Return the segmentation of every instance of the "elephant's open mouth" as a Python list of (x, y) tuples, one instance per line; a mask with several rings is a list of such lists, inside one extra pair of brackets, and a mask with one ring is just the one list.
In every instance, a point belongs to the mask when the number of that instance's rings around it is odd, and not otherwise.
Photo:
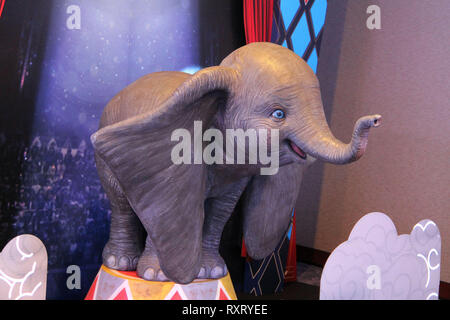
[(302, 159), (306, 159), (307, 157), (306, 153), (299, 147), (294, 143), (292, 141), (288, 140), (288, 144), (291, 150), (295, 153)]

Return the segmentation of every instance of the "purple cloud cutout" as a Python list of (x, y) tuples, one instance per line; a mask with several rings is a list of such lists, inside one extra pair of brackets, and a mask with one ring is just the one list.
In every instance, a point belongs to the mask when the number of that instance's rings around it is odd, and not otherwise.
[(46, 296), (47, 270), (47, 252), (44, 245), (40, 239), (35, 236), (28, 234), (24, 234), (16, 237), (9, 241), (0, 253), (0, 300), (45, 300)]
[(425, 300), (438, 299), (440, 275), (441, 241), (439, 230), (437, 226), (433, 221), (426, 219), (419, 222), (412, 229), (411, 234), (398, 235), (396, 228), (391, 219), (383, 213), (375, 212), (366, 215), (357, 222), (350, 234), (348, 240), (338, 246), (331, 254), (326, 263), (321, 276), (320, 293), (320, 300), (341, 299), (348, 300), (352, 299), (361, 300), (385, 300), (404, 299)]

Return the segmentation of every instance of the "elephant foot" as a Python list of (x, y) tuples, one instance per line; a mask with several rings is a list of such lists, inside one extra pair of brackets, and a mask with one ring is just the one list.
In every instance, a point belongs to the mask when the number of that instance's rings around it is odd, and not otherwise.
[[(169, 279), (161, 269), (158, 257), (154, 254), (148, 254), (145, 250), (139, 259), (137, 266), (137, 275), (145, 280), (154, 281), (163, 281), (161, 282), (174, 281)], [(200, 269), (196, 279), (216, 279), (224, 277), (228, 272), (225, 262), (218, 253), (207, 253), (203, 252)], [(194, 279), (188, 281), (179, 283), (189, 283)]]
[(146, 280), (153, 281), (170, 281), (161, 269), (157, 256), (153, 255), (143, 254), (140, 258), (137, 267), (137, 275), (142, 278)]
[(103, 263), (106, 267), (117, 270), (124, 271), (131, 271), (136, 270), (141, 252), (140, 250), (125, 248), (120, 246), (114, 245), (110, 242), (108, 242), (105, 247), (102, 254)]
[(214, 253), (208, 252), (203, 252), (202, 255), (201, 265), (199, 273), (197, 277), (199, 279), (216, 279), (224, 277), (228, 272), (226, 265), (223, 259), (218, 252)]

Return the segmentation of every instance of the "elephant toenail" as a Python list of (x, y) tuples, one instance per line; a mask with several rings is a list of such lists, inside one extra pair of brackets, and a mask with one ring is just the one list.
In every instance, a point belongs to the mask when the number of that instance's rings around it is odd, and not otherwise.
[(218, 266), (214, 267), (211, 271), (211, 277), (214, 278), (218, 278), (223, 276), (223, 268)]
[(206, 275), (206, 269), (203, 267), (201, 267), (201, 268), (198, 275), (199, 278), (204, 278)]
[(167, 280), (167, 278), (161, 270), (160, 270), (157, 275), (156, 279), (159, 281), (163, 281)]
[(132, 267), (134, 270), (137, 266), (139, 258), (139, 256), (137, 256), (133, 258), (132, 263)]
[(114, 255), (111, 255), (107, 258), (106, 263), (108, 267), (112, 267), (115, 266), (116, 262), (116, 259)]
[(125, 256), (121, 256), (123, 257), (120, 257), (118, 264), (119, 269), (128, 269), (129, 267), (129, 258)]
[(148, 280), (152, 280), (154, 279), (154, 275), (155, 273), (153, 269), (149, 268), (145, 271), (145, 272), (143, 276), (144, 279)]

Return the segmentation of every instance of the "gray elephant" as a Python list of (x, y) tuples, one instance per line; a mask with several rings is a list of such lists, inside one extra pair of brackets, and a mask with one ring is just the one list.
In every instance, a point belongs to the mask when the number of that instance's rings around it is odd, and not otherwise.
[[(106, 106), (101, 117), (99, 130), (91, 136), (99, 177), (110, 201), (112, 213), (110, 238), (103, 251), (103, 263), (108, 267), (119, 270), (137, 270), (138, 275), (146, 280), (169, 281), (185, 284), (196, 278), (220, 278), (227, 274), (227, 267), (218, 252), (222, 231), (238, 200), (243, 196), (244, 238), (248, 253), (253, 258), (260, 259), (271, 253), (286, 230), (299, 192), (303, 170), (311, 161), (318, 159), (335, 164), (345, 164), (359, 159), (366, 149), (369, 128), (379, 126), (381, 115), (364, 116), (356, 122), (350, 143), (346, 144), (336, 139), (332, 134), (325, 119), (318, 80), (309, 66), (291, 50), (271, 43), (252, 43), (238, 49), (225, 58), (219, 66), (205, 68), (192, 75), (180, 72), (157, 72), (142, 77), (118, 93)], [(170, 154), (177, 143), (170, 138), (173, 131), (179, 127), (194, 133), (194, 121), (201, 121), (203, 129), (214, 128), (224, 133), (228, 129), (265, 128), (269, 130), (277, 129), (279, 134), (279, 171), (272, 175), (260, 175), (261, 163), (243, 165), (223, 164), (174, 164)]]

